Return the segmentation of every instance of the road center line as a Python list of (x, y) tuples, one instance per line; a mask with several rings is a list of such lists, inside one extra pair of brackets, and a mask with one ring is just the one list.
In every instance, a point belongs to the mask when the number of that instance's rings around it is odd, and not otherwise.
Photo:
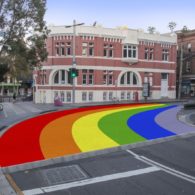
[(102, 176), (88, 179), (74, 182), (63, 184), (46, 187), (44, 187), (28, 190), (23, 191), (24, 195), (29, 195), (42, 194), (48, 192), (52, 192), (60, 190), (63, 190), (76, 187), (88, 185), (102, 182), (111, 181), (113, 180), (125, 178), (143, 174), (154, 172), (160, 170), (160, 168), (151, 166), (153, 167), (149, 167), (141, 169), (130, 171), (119, 173)]
[(137, 159), (141, 161), (147, 163), (145, 164), (151, 165), (157, 167), (162, 170), (170, 174), (180, 178), (187, 181), (195, 184), (195, 177), (192, 176), (176, 170), (159, 163), (148, 158), (144, 156), (137, 155), (137, 154), (129, 150), (125, 150), (132, 155)]

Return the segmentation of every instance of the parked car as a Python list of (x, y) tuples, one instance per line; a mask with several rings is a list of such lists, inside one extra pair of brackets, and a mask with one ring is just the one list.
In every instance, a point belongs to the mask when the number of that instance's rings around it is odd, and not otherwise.
[(33, 94), (29, 94), (21, 99), (24, 101), (33, 101)]

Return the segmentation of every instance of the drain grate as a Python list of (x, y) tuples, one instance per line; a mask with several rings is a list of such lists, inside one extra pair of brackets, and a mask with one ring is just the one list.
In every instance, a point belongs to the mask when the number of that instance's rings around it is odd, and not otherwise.
[(70, 166), (58, 167), (47, 169), (41, 170), (40, 172), (43, 178), (45, 185), (55, 185), (65, 183), (72, 182), (85, 179), (88, 178), (87, 174), (85, 174), (83, 170), (77, 165), (72, 165)]

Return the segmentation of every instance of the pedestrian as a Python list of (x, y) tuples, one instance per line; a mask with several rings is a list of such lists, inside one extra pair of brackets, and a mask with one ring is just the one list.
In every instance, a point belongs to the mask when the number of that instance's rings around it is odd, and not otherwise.
[(13, 96), (13, 103), (17, 102), (16, 101), (16, 93), (14, 91)]

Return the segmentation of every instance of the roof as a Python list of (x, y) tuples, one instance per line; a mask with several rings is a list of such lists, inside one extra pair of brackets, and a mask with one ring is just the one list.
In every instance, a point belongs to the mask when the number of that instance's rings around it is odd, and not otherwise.
[[(77, 26), (76, 29), (76, 35), (88, 35), (102, 37), (107, 37), (118, 38), (122, 39), (124, 43), (133, 43), (138, 44), (139, 39), (140, 40), (145, 40), (157, 42), (163, 42), (175, 44), (177, 42), (177, 38), (176, 34), (171, 34), (173, 35), (168, 34), (164, 34), (156, 33), (152, 34), (146, 33), (142, 30), (136, 29), (129, 29), (125, 28), (121, 29), (117, 28), (106, 28), (98, 26)], [(73, 35), (73, 27), (67, 28), (64, 26), (47, 26), (50, 31), (50, 36), (67, 35)]]

